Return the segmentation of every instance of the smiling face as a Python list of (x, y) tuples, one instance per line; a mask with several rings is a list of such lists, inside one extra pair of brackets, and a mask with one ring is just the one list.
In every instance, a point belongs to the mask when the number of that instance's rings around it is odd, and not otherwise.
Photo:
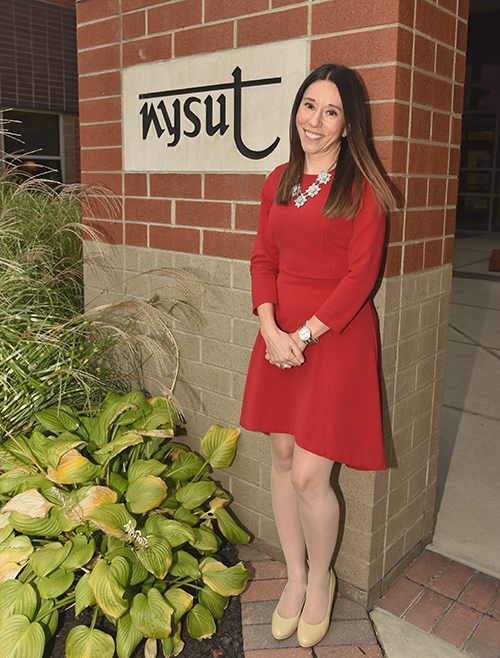
[(317, 174), (330, 168), (338, 156), (340, 148), (341, 137), (345, 127), (345, 121), (342, 103), (337, 86), (329, 80), (317, 80), (307, 87), (305, 91), (297, 112), (295, 121), (302, 147), (305, 154), (305, 173)]

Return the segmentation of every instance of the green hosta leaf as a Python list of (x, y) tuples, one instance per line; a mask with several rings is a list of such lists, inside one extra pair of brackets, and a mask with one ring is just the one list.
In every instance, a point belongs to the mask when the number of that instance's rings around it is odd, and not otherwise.
[(25, 469), (20, 468), (16, 468), (2, 474), (0, 477), (0, 494), (11, 493), (13, 492), (26, 481), (26, 480), (30, 472)]
[(154, 459), (148, 460), (137, 460), (128, 468), (127, 476), (130, 483), (140, 478), (151, 475), (154, 476), (159, 476), (165, 471), (166, 465)]
[(179, 459), (168, 467), (163, 476), (176, 480), (189, 480), (199, 473), (201, 468), (201, 473), (205, 473), (209, 470), (209, 466), (198, 456), (191, 452), (184, 452), (179, 455)]
[(144, 658), (157, 658), (158, 653), (157, 650), (157, 639), (153, 638), (146, 638), (144, 649)]
[(184, 648), (185, 644), (181, 638), (181, 624), (176, 624), (175, 629), (173, 629), (170, 637), (165, 639), (161, 640), (163, 649), (163, 653), (165, 658), (169, 658), (174, 657), (180, 654)]
[(97, 451), (92, 454), (97, 455), (104, 455), (111, 459), (130, 446), (134, 446), (140, 443), (143, 443), (143, 439), (141, 435), (132, 432), (128, 432), (105, 445)]
[(105, 556), (107, 560), (112, 562), (117, 557), (122, 557), (127, 561), (130, 568), (130, 573), (128, 579), (128, 585), (133, 586), (145, 580), (149, 573), (142, 564), (138, 562), (136, 555), (130, 548), (123, 547), (109, 552)]
[(134, 650), (142, 640), (143, 634), (134, 626), (130, 613), (126, 613), (117, 620), (116, 645), (117, 654), (119, 658), (130, 658)]
[(201, 480), (203, 481), (189, 483), (180, 489), (176, 494), (176, 499), (185, 507), (191, 510), (202, 505), (207, 500), (212, 496), (217, 488), (217, 486), (212, 480)]
[(127, 509), (124, 504), (113, 504), (103, 503), (88, 513), (88, 518), (95, 522), (107, 535), (124, 540), (130, 540), (124, 528), (130, 521), (135, 528), (136, 523)]
[[(9, 439), (0, 444), (0, 456), (5, 458), (0, 460), (2, 463), (2, 469), (6, 471), (11, 469), (12, 467), (9, 462), (13, 462), (18, 466), (26, 466), (32, 469), (33, 467), (33, 463), (20, 448), (15, 441)], [(30, 453), (28, 441), (23, 437), (18, 436), (17, 441)], [(6, 462), (3, 460), (9, 460)]]
[(156, 429), (161, 426), (165, 429), (167, 428), (172, 429), (178, 417), (175, 409), (173, 414), (171, 409), (167, 408), (157, 407), (150, 411), (142, 418), (137, 420), (133, 425), (133, 429), (146, 432)]
[(69, 432), (64, 432), (56, 438), (52, 439), (45, 449), (47, 463), (54, 469), (58, 468), (60, 458), (71, 449), (77, 446), (85, 443), (81, 438), (76, 435)]
[(154, 537), (148, 537), (148, 547), (143, 550), (139, 549), (136, 556), (147, 570), (161, 580), (165, 577), (169, 570), (172, 562), (172, 550), (170, 545), (166, 539), (152, 536)]
[(219, 494), (220, 490), (219, 488), (216, 493), (217, 497), (211, 500), (209, 504), (210, 511), (213, 512), (218, 508), (227, 506), (231, 501), (230, 496), (223, 497)]
[(193, 529), (196, 539), (192, 546), (201, 552), (213, 552), (217, 551), (220, 545), (220, 540), (213, 531), (204, 526), (202, 526)]
[(217, 520), (220, 531), (232, 544), (247, 544), (251, 537), (243, 530), (242, 530), (230, 515), (228, 511), (223, 507), (219, 507), (215, 509), (215, 516)]
[(217, 425), (213, 425), (206, 434), (201, 443), (201, 450), (213, 468), (216, 469), (225, 468), (229, 466), (233, 460), (236, 452), (236, 443), (242, 431), (236, 428), (224, 428)]
[(128, 603), (123, 597), (125, 593), (125, 587), (121, 585), (113, 574), (111, 568), (104, 559), (100, 559), (97, 563), (89, 578), (88, 582), (94, 593), (98, 605), (105, 613), (114, 619), (117, 619), (128, 610)]
[(27, 562), (29, 557), (33, 551), (33, 547), (29, 538), (25, 536), (15, 536), (10, 539), (8, 544), (0, 554), (0, 583), (15, 578)]
[(88, 483), (98, 477), (101, 472), (101, 467), (92, 463), (82, 455), (76, 449), (71, 449), (63, 455), (60, 459), (56, 470), (49, 466), (47, 470), (47, 477), (57, 484), (67, 484)]
[(0, 635), (1, 639), (0, 648), (0, 658), (42, 658), (45, 646), (45, 634), (40, 624), (36, 622), (32, 622), (25, 616), (20, 614), (16, 614), (4, 620), (0, 624)]
[(10, 541), (14, 535), (14, 531), (9, 522), (5, 526), (0, 528), (0, 552), (6, 549)]
[(168, 409), (171, 419), (171, 426), (173, 427), (177, 426), (183, 422), (181, 418), (178, 406), (170, 399), (163, 397), (159, 396), (159, 397), (150, 398), (148, 401), (151, 407), (155, 408), (161, 408)]
[(172, 565), (170, 569), (171, 574), (176, 577), (188, 577), (194, 580), (200, 579), (201, 573), (198, 564), (198, 560), (187, 552), (182, 550), (178, 550), (173, 555)]
[(98, 485), (80, 488), (72, 492), (68, 501), (68, 508), (65, 512), (65, 517), (69, 520), (77, 520), (81, 521), (87, 518), (90, 512), (103, 503), (110, 504), (114, 503), (117, 499), (117, 495), (115, 491), (107, 487)]
[(130, 565), (126, 558), (121, 556), (116, 556), (111, 562), (110, 571), (110, 575), (116, 579), (124, 588), (127, 586), (131, 570)]
[(57, 514), (57, 509), (52, 509), (48, 518), (32, 518), (24, 514), (14, 512), (10, 513), (9, 522), (15, 530), (25, 535), (32, 536), (36, 536), (55, 537), (61, 535), (61, 528)]
[(215, 619), (219, 619), (223, 617), (224, 612), (229, 602), (229, 597), (220, 595), (220, 594), (214, 591), (209, 587), (205, 587), (198, 592), (198, 596), (199, 602), (209, 609)]
[(148, 591), (147, 595), (140, 593), (135, 596), (131, 604), (130, 613), (135, 627), (146, 637), (159, 639), (166, 638), (170, 635), (171, 629), (171, 617), (173, 610), (164, 599), (159, 591), (153, 587)]
[(176, 547), (186, 542), (195, 542), (195, 536), (191, 527), (179, 521), (168, 519), (160, 514), (154, 514), (146, 520), (143, 532), (146, 536), (151, 534), (165, 538), (172, 547)]
[(151, 476), (146, 476), (133, 481), (129, 486), (125, 495), (130, 511), (135, 514), (143, 514), (150, 510), (155, 508), (167, 496), (167, 486), (159, 477)]
[(35, 574), (40, 577), (43, 578), (60, 566), (70, 553), (72, 548), (72, 541), (70, 540), (64, 545), (58, 542), (52, 542), (34, 552), (30, 557), (30, 564)]
[[(44, 599), (41, 603), (37, 616), (37, 620), (44, 632), (47, 643), (57, 630), (59, 616), (58, 611), (54, 609), (55, 603), (53, 599)], [(51, 614), (44, 614), (51, 610), (52, 610)]]
[(180, 588), (171, 588), (163, 595), (168, 604), (173, 608), (172, 623), (173, 625), (177, 625), (183, 615), (191, 609), (193, 605), (194, 598), (192, 595)]
[(79, 425), (78, 418), (72, 413), (70, 408), (60, 404), (59, 408), (54, 408), (41, 411), (35, 414), (36, 417), (41, 424), (47, 429), (52, 432), (62, 432), (66, 430), (73, 431), (77, 429)]
[(191, 526), (195, 526), (200, 520), (199, 517), (191, 513), (189, 510), (182, 506), (181, 506), (174, 510), (174, 520), (187, 524)]
[(111, 472), (110, 477), (109, 484), (112, 489), (120, 495), (120, 496), (124, 494), (129, 484), (128, 480), (123, 476), (115, 472)]
[(84, 535), (79, 535), (72, 538), (72, 546), (69, 554), (61, 564), (62, 568), (73, 571), (87, 564), (92, 558), (96, 549), (95, 540), (91, 537), (89, 542)]
[(203, 582), (216, 592), (222, 596), (228, 596), (240, 594), (245, 589), (246, 583), (249, 577), (249, 572), (246, 570), (241, 562), (234, 566), (229, 568), (218, 561), (209, 558), (204, 560), (200, 565)]
[(72, 586), (75, 575), (73, 571), (67, 572), (60, 568), (47, 577), (38, 579), (36, 585), (41, 598), (56, 598), (63, 594)]
[(97, 629), (91, 629), (86, 626), (80, 625), (72, 629), (68, 635), (66, 642), (66, 658), (112, 658), (115, 652), (115, 644), (113, 638), (109, 635)]
[(33, 621), (37, 606), (37, 596), (33, 587), (28, 583), (22, 583), (17, 580), (8, 580), (0, 585), (0, 622), (7, 618), (15, 614), (21, 614), (27, 617), (31, 621)]
[(95, 605), (96, 601), (93, 590), (88, 583), (91, 573), (85, 573), (80, 579), (75, 589), (75, 616), (79, 615), (84, 608)]
[(196, 604), (187, 616), (187, 629), (191, 637), (200, 640), (211, 637), (216, 631), (216, 625), (213, 617), (209, 610), (202, 604)]

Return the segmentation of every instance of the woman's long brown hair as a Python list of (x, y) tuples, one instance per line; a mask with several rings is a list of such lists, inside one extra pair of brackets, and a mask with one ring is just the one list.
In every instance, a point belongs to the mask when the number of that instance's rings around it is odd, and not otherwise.
[(362, 85), (354, 72), (349, 68), (332, 64), (325, 64), (310, 73), (299, 88), (292, 108), (290, 124), (290, 156), (288, 165), (283, 174), (277, 190), (275, 200), (277, 204), (286, 205), (291, 201), (293, 187), (301, 181), (304, 170), (305, 157), (296, 125), (296, 116), (306, 89), (309, 85), (318, 80), (329, 80), (337, 86), (342, 102), (347, 136), (341, 139), (341, 146), (335, 172), (329, 194), (323, 208), (323, 214), (331, 218), (340, 216), (350, 220), (359, 213), (363, 205), (365, 181), (369, 183), (382, 209), (387, 212), (397, 204), (389, 186), (376, 165), (367, 143), (367, 135), (368, 127), (365, 100)]

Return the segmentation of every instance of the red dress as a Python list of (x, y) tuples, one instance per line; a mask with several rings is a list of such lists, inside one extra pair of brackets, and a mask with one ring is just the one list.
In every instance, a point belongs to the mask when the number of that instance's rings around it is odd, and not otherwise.
[[(321, 192), (298, 209), (292, 201), (285, 207), (274, 203), (275, 193), (285, 165), (281, 165), (270, 174), (263, 187), (258, 233), (251, 263), (253, 307), (269, 301), (274, 304), (277, 323), (282, 330), (292, 333), (314, 314), (331, 329), (314, 344), (310, 344), (304, 352), (305, 363), (298, 367), (283, 370), (265, 360), (265, 343), (259, 331), (250, 361), (240, 422), (245, 429), (267, 433), (286, 433), (294, 435), (296, 443), (304, 449), (359, 470), (385, 470), (383, 444), (378, 324), (371, 297), (381, 263), (387, 221), (369, 188), (361, 212), (350, 222), (341, 217), (332, 219), (323, 215), (321, 210), (326, 200), (330, 185), (321, 185)], [(304, 175), (301, 186), (305, 191), (315, 180), (316, 176)]]

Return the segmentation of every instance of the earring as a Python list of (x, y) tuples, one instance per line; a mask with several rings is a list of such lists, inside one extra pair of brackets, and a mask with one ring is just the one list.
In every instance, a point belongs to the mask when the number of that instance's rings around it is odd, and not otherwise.
[(342, 136), (344, 139), (347, 135), (345, 128), (342, 134)]

